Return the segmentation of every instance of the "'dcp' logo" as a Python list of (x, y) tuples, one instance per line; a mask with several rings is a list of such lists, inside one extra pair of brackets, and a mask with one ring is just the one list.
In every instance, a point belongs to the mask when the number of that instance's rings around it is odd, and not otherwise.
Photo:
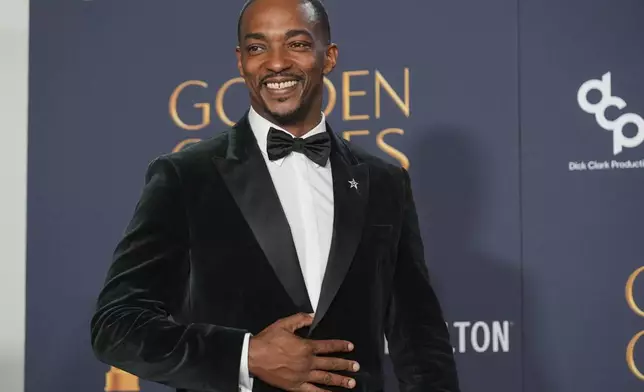
[[(622, 152), (623, 148), (633, 148), (639, 146), (644, 140), (644, 119), (639, 115), (632, 113), (625, 113), (614, 120), (608, 120), (606, 117), (606, 111), (610, 106), (615, 107), (621, 110), (625, 108), (627, 104), (624, 100), (619, 97), (611, 95), (611, 73), (608, 72), (603, 75), (601, 80), (595, 79), (589, 80), (582, 84), (578, 91), (577, 97), (579, 106), (586, 112), (590, 114), (594, 114), (597, 122), (602, 128), (613, 132), (613, 153), (616, 155)], [(593, 90), (598, 90), (601, 94), (600, 102), (595, 103), (588, 102), (588, 93)], [(630, 137), (624, 134), (624, 127), (628, 124), (632, 124), (637, 127), (637, 131), (635, 135)]]

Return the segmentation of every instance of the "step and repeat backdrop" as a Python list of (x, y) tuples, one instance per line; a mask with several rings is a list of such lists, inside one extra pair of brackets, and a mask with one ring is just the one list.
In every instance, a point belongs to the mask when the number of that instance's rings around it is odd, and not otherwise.
[[(636, 0), (502, 0), (449, 2), (433, 0), (353, 1), (327, 0), (333, 38), (340, 48), (339, 65), (325, 82), (325, 111), (335, 131), (373, 153), (410, 170), (425, 243), (428, 265), (446, 314), (464, 391), (516, 392), (639, 391), (644, 387), (644, 203), (644, 23), (644, 3)], [(248, 107), (247, 93), (235, 66), (236, 22), (243, 1), (181, 1), (31, 0), (28, 206), (26, 392), (123, 391), (161, 392), (169, 390), (98, 362), (91, 353), (89, 321), (115, 245), (130, 217), (142, 187), (144, 171), (153, 158), (210, 137), (234, 123)], [(388, 392), (397, 392), (395, 376), (387, 363)]]

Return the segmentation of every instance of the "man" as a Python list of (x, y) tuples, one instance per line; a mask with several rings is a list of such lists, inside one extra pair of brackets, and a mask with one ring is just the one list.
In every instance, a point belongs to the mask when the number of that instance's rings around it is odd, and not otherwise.
[(440, 305), (429, 283), (408, 172), (356, 149), (331, 131), (322, 113), (323, 77), (335, 67), (339, 49), (331, 43), (327, 13), (319, 0), (252, 0), (243, 8), (239, 26), (238, 67), (250, 92), (251, 108), (231, 130), (182, 151), (155, 159), (148, 169), (144, 190), (125, 235), (118, 245), (92, 321), (92, 345), (100, 360), (136, 375), (180, 390), (229, 392), (238, 391), (383, 391), (384, 334), (402, 391), (459, 392), (452, 349)]

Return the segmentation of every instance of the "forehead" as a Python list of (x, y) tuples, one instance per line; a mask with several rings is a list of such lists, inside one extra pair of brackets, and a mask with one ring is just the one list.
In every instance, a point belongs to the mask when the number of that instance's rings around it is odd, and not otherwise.
[(243, 33), (275, 33), (282, 32), (293, 29), (306, 29), (314, 33), (314, 28), (317, 21), (316, 13), (314, 8), (310, 3), (297, 0), (256, 0), (245, 12), (242, 19), (241, 29)]

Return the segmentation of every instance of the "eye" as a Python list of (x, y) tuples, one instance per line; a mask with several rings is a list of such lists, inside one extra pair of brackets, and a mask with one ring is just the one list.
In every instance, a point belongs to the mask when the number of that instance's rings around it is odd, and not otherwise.
[(298, 50), (307, 50), (311, 48), (312, 44), (307, 42), (301, 41), (297, 41), (289, 44), (289, 47)]
[(252, 44), (247, 46), (247, 52), (250, 54), (254, 54), (261, 53), (263, 50), (262, 46), (256, 44)]

